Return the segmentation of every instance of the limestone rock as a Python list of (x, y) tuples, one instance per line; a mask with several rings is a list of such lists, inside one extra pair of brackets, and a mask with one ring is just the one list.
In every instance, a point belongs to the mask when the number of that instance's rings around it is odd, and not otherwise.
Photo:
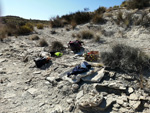
[(128, 93), (130, 94), (134, 92), (134, 89), (131, 87), (128, 88)]
[(129, 102), (131, 107), (135, 109), (135, 110), (138, 109), (141, 103), (141, 101), (130, 100)]
[(130, 93), (129, 99), (132, 100), (139, 100), (139, 95), (134, 93), (132, 93), (131, 95)]
[[(97, 70), (90, 75), (87, 76), (82, 78), (83, 81), (96, 82), (100, 82), (101, 80), (104, 76), (104, 68), (103, 68), (99, 71)], [(98, 71), (98, 72), (97, 73), (97, 71)]]
[(37, 91), (39, 89), (31, 88), (27, 90), (30, 94), (34, 95)]

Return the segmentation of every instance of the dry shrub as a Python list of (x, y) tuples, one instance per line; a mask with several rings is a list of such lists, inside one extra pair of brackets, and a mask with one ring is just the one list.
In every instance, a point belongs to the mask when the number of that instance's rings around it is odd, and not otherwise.
[(89, 12), (81, 12), (80, 11), (76, 12), (74, 15), (73, 13), (73, 17), (72, 20), (75, 21), (76, 24), (79, 25), (77, 24), (82, 24), (86, 23), (90, 21), (92, 17)]
[(94, 37), (94, 33), (92, 31), (88, 30), (83, 30), (85, 31), (82, 31), (78, 34), (77, 35), (78, 38), (85, 39), (93, 39)]
[(138, 74), (146, 70), (147, 69), (149, 69), (150, 65), (149, 60), (150, 60), (148, 56), (143, 52), (140, 49), (131, 47), (126, 45), (120, 44), (118, 44), (112, 47), (112, 52), (105, 52), (101, 53), (101, 58), (103, 62), (106, 66), (110, 66), (112, 68), (117, 68), (129, 73), (133, 73), (134, 72)]
[(100, 23), (104, 23), (103, 15), (96, 14), (92, 19), (92, 22), (96, 24)]
[(55, 41), (51, 43), (51, 51), (54, 51), (59, 52), (64, 51), (65, 48), (62, 43), (58, 41)]
[(134, 9), (139, 8), (137, 9), (142, 9), (146, 7), (149, 7), (150, 5), (150, 1), (148, 0), (126, 0), (127, 3), (126, 4), (127, 8), (130, 9)]
[(95, 13), (100, 14), (104, 14), (102, 13), (106, 12), (106, 8), (104, 7), (99, 7), (96, 11), (95, 9)]
[(107, 17), (112, 17), (114, 15), (111, 13), (104, 13), (104, 16)]
[(45, 39), (41, 39), (39, 43), (40, 46), (43, 47), (48, 46), (48, 44), (46, 40)]
[(31, 35), (30, 38), (30, 40), (39, 40), (39, 37), (38, 36), (34, 34), (35, 35)]
[(7, 35), (7, 34), (4, 28), (4, 26), (0, 25), (0, 39), (1, 41), (8, 36)]
[(41, 23), (40, 23), (38, 24), (37, 25), (37, 29), (43, 29), (44, 27), (45, 26)]
[(60, 17), (58, 16), (53, 18), (50, 20), (50, 26), (51, 28), (64, 27), (64, 25)]
[(74, 19), (73, 21), (72, 19), (71, 23), (72, 29), (76, 29), (74, 28), (78, 25), (77, 24)]

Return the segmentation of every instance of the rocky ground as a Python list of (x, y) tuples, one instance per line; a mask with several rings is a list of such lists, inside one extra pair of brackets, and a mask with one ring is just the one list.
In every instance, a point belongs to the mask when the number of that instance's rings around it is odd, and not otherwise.
[[(92, 68), (98, 70), (98, 79), (95, 81), (83, 79), (78, 83), (72, 83), (67, 80), (59, 77), (67, 71), (72, 69), (74, 65), (79, 64), (84, 61), (84, 57), (73, 54), (68, 48), (63, 56), (58, 58), (52, 58), (52, 63), (50, 66), (49, 64), (41, 68), (36, 68), (35, 64), (33, 60), (35, 58), (39, 55), (39, 53), (44, 51), (46, 47), (39, 47), (39, 40), (30, 40), (30, 35), (26, 35), (28, 36), (9, 37), (0, 43), (0, 111), (2, 113), (70, 113), (68, 112), (77, 113), (101, 113), (106, 112), (117, 113), (127, 112), (131, 113), (138, 112), (150, 113), (150, 98), (149, 93), (150, 83), (150, 79), (149, 75), (146, 79), (147, 83), (145, 90), (140, 88), (140, 83), (131, 76), (111, 70), (111, 71), (105, 67), (98, 68), (94, 67)], [(50, 29), (52, 28), (44, 28), (43, 30), (39, 30), (35, 28), (35, 34), (44, 39), (50, 44), (54, 41), (61, 41), (65, 47), (70, 40), (76, 40), (72, 37), (72, 33), (77, 33), (80, 31), (87, 29), (93, 30), (98, 33), (103, 32), (100, 36), (100, 42), (93, 42), (93, 40), (83, 40), (85, 44), (84, 47), (86, 50), (91, 51), (91, 50), (100, 52), (109, 51), (112, 45), (120, 43), (126, 44), (133, 47), (137, 47), (148, 54), (149, 54), (150, 50), (150, 30), (141, 26), (133, 26), (127, 29), (123, 27), (120, 27), (112, 22), (108, 21), (104, 24), (95, 25), (90, 23), (78, 26), (74, 30), (70, 29), (69, 31), (64, 28)], [(57, 32), (54, 34), (50, 33), (53, 31)]]

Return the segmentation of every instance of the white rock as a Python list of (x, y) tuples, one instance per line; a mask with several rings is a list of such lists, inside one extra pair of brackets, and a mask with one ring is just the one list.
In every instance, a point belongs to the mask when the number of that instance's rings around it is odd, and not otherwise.
[(140, 106), (141, 102), (142, 101), (138, 101), (130, 100), (129, 102), (131, 107), (135, 109), (136, 109)]
[(139, 95), (138, 95), (134, 93), (132, 93), (131, 95), (130, 93), (129, 99), (132, 100), (139, 100)]
[(8, 61), (5, 59), (0, 59), (0, 63)]
[(84, 94), (83, 90), (79, 92), (76, 97), (76, 100), (80, 99)]
[(55, 77), (48, 77), (45, 79), (51, 82), (55, 81)]
[[(96, 70), (94, 74), (94, 72), (85, 77), (82, 78), (83, 81), (96, 82), (100, 82), (101, 80), (104, 76), (104, 68), (101, 69), (101, 70), (97, 72)], [(97, 73), (97, 74), (96, 75), (96, 73)]]
[(117, 102), (117, 103), (121, 105), (125, 102), (121, 99), (118, 99)]
[(128, 91), (130, 94), (134, 92), (134, 89), (130, 87), (129, 89), (128, 87)]
[(37, 89), (33, 88), (31, 88), (27, 90), (30, 94), (34, 95), (37, 91)]
[(5, 98), (11, 98), (16, 96), (16, 94), (12, 93), (8, 92), (10, 93), (6, 93), (4, 97)]
[(41, 71), (36, 71), (34, 72), (32, 73), (34, 74), (41, 74)]

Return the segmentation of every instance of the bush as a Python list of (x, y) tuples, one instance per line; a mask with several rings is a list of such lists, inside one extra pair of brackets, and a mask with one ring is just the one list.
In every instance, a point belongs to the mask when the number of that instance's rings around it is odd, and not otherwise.
[(73, 19), (71, 22), (72, 29), (76, 29), (74, 28), (78, 25), (77, 24)]
[(92, 31), (88, 30), (83, 30), (85, 31), (81, 31), (78, 35), (77, 33), (78, 38), (86, 39), (90, 39), (94, 38), (94, 33)]
[(92, 17), (89, 12), (81, 12), (79, 11), (74, 14), (73, 15), (72, 21), (73, 19), (77, 25), (79, 24), (83, 24), (89, 22), (90, 21)]
[(65, 48), (62, 43), (58, 41), (54, 41), (53, 43), (52, 41), (51, 47), (51, 51), (53, 51), (60, 52), (64, 50)]
[(45, 39), (41, 39), (39, 43), (40, 46), (43, 47), (48, 46), (48, 44), (46, 40)]
[(45, 26), (41, 23), (40, 23), (38, 24), (37, 25), (37, 29), (43, 29), (44, 27)]
[(55, 19), (55, 17), (50, 20), (50, 26), (51, 28), (64, 27), (64, 25), (60, 17), (58, 15)]
[(103, 15), (96, 14), (92, 19), (92, 22), (96, 24), (100, 23), (104, 23)]
[(5, 37), (6, 39), (7, 34), (4, 28), (4, 26), (0, 25), (0, 38), (1, 42)]
[(99, 7), (96, 11), (95, 9), (95, 13), (100, 14), (104, 14), (102, 13), (106, 12), (106, 8), (104, 7)]
[(38, 40), (40, 38), (36, 35), (31, 35), (30, 38), (30, 40)]
[(139, 74), (140, 73), (147, 69), (149, 69), (150, 64), (149, 63), (149, 57), (143, 52), (139, 49), (137, 48), (135, 48), (121, 44), (118, 44), (112, 47), (112, 52), (105, 52), (101, 53), (101, 58), (103, 62), (106, 66), (110, 66), (112, 68), (118, 68), (126, 72), (130, 72), (128, 73), (134, 72)]
[(134, 9), (139, 8), (137, 9), (142, 9), (146, 7), (149, 7), (150, 5), (150, 1), (148, 0), (126, 0), (127, 4), (126, 4), (128, 9)]

